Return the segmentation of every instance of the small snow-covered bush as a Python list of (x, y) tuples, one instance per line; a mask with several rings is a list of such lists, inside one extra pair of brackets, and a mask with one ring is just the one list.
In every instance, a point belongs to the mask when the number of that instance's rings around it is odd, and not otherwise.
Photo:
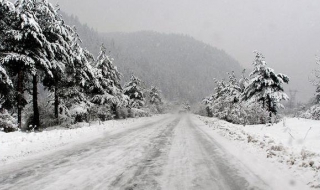
[(319, 120), (320, 120), (320, 105), (318, 104), (313, 106), (305, 112), (302, 113), (301, 112), (300, 117), (308, 119)]
[(263, 124), (267, 123), (269, 118), (269, 114), (268, 111), (267, 111), (261, 107), (258, 103), (254, 103), (247, 106), (243, 106), (243, 112), (242, 116), (244, 121), (245, 122), (241, 124), (255, 125), (253, 124)]
[(89, 115), (88, 110), (89, 112), (88, 108), (91, 108), (91, 106), (86, 104), (87, 103), (83, 102), (82, 103), (74, 105), (69, 109), (71, 111), (69, 111), (72, 118), (74, 118), (74, 123), (81, 122), (88, 122), (89, 120)]
[(130, 118), (131, 117), (133, 118), (138, 117), (146, 117), (150, 116), (150, 113), (144, 110), (135, 108), (131, 108), (129, 111)]
[(15, 121), (15, 118), (14, 118), (9, 114), (7, 110), (3, 109), (0, 109), (0, 130), (2, 130), (7, 133), (16, 131), (17, 129), (18, 131), (17, 125)]
[(129, 109), (125, 107), (117, 107), (116, 110), (116, 118), (121, 119), (125, 119), (131, 116), (129, 114)]
[(159, 105), (154, 104), (149, 106), (148, 106), (151, 113), (158, 114), (165, 112), (164, 111), (163, 104), (159, 104)]
[(111, 109), (109, 105), (92, 105), (88, 110), (88, 116), (90, 121), (98, 120), (103, 121), (109, 120), (113, 119), (114, 116), (113, 115)]
[(258, 124), (264, 124), (268, 122), (269, 117), (269, 113), (264, 109), (257, 103), (238, 102), (236, 103), (232, 103), (214, 104), (210, 107), (206, 107), (205, 110), (208, 116), (216, 117), (220, 119), (222, 119), (235, 124), (251, 125)]
[[(40, 119), (40, 124), (42, 129), (59, 125), (65, 127), (71, 125), (73, 122), (72, 117), (70, 117), (69, 113), (65, 107), (63, 107), (59, 106), (59, 111), (58, 120), (55, 116), (54, 111), (54, 106), (45, 98), (39, 98), (39, 104), (38, 104)], [(32, 126), (33, 120), (33, 110), (32, 105), (28, 105), (25, 110), (26, 112), (25, 119), (24, 130), (31, 131), (33, 130)]]

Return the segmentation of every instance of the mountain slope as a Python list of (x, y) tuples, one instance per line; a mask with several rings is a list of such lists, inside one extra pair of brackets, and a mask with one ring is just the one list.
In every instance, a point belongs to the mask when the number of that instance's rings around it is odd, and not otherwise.
[(213, 78), (222, 78), (226, 76), (226, 72), (235, 71), (239, 73), (242, 69), (239, 63), (222, 50), (220, 50), (209, 45), (196, 40), (188, 36), (176, 34), (165, 34), (154, 32), (146, 31), (131, 33), (114, 33), (100, 34), (91, 29), (86, 25), (82, 25), (75, 17), (65, 17), (67, 23), (76, 25), (80, 36), (83, 40), (84, 46), (88, 48), (93, 54), (97, 53), (100, 45), (103, 42), (114, 59), (114, 63), (124, 75), (124, 81), (128, 80), (131, 74), (133, 74), (144, 80), (147, 86), (154, 85), (159, 87), (162, 91), (165, 97), (170, 100), (188, 101), (192, 102), (199, 101), (212, 92), (214, 87)]

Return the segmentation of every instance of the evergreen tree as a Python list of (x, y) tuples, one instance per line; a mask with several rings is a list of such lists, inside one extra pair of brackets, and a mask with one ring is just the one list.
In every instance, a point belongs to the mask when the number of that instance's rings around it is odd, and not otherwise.
[(215, 80), (216, 86), (214, 94), (208, 97), (203, 100), (207, 114), (210, 118), (214, 116), (227, 121), (238, 124), (260, 124), (265, 123), (266, 113), (257, 102), (241, 101), (241, 97), (244, 90), (247, 85), (247, 80), (243, 73), (242, 78), (238, 81), (233, 71), (232, 73), (228, 73), (229, 79), (228, 81), (222, 80)]
[(163, 103), (161, 95), (161, 91), (156, 87), (155, 86), (151, 86), (151, 89), (147, 91), (146, 96), (146, 101), (144, 102), (147, 102), (149, 109), (155, 113), (161, 113), (163, 110)]
[(1, 103), (1, 108), (3, 104), (9, 100), (9, 98), (8, 96), (12, 90), (13, 84), (11, 79), (6, 70), (6, 69), (2, 63), (1, 58), (0, 61), (0, 99), (2, 100)]
[(157, 89), (159, 88), (152, 86), (149, 93), (150, 98), (149, 99), (149, 103), (152, 105), (158, 105), (162, 104), (162, 99), (160, 95), (161, 91)]
[(126, 105), (127, 99), (123, 96), (122, 92), (122, 88), (120, 82), (121, 74), (113, 64), (112, 60), (106, 53), (106, 49), (102, 43), (102, 45), (94, 67), (95, 69), (95, 76), (97, 81), (98, 79), (99, 86), (95, 86), (91, 89), (92, 97), (91, 101), (96, 104), (103, 105), (107, 104), (111, 106), (112, 111), (115, 116), (117, 108), (121, 107)]
[(132, 108), (141, 108), (145, 105), (145, 101), (144, 92), (143, 94), (144, 89), (142, 86), (142, 81), (138, 78), (133, 75), (132, 75), (130, 80), (124, 87), (124, 94), (128, 96), (130, 98), (129, 105)]
[(88, 89), (95, 88), (100, 88), (98, 82), (95, 77), (93, 68), (91, 64), (94, 60), (92, 54), (88, 51), (80, 46), (81, 40), (77, 33), (75, 28), (71, 29), (71, 34), (72, 40), (70, 46), (72, 53), (72, 57), (73, 59), (71, 63), (67, 64), (66, 63), (65, 72), (62, 77), (58, 95), (60, 98), (59, 104), (60, 102), (59, 108), (60, 112), (68, 116), (74, 115), (81, 109), (83, 113), (87, 112), (91, 105), (87, 98)]
[(5, 5), (7, 5), (5, 8), (8, 12), (9, 17), (1, 17), (1, 26), (8, 26), (4, 28), (5, 32), (1, 32), (0, 61), (1, 59), (2, 64), (6, 66), (11, 76), (17, 76), (17, 85), (16, 89), (17, 93), (18, 121), (19, 127), (21, 127), (21, 119), (22, 109), (25, 105), (26, 101), (23, 95), (25, 90), (24, 83), (32, 76), (33, 88), (33, 99), (34, 113), (33, 126), (39, 127), (40, 123), (39, 118), (39, 113), (37, 103), (37, 78), (40, 72), (52, 76), (50, 69), (51, 65), (50, 59), (53, 57), (53, 50), (50, 44), (45, 37), (42, 30), (37, 21), (34, 10), (36, 9), (36, 2), (31, 0), (21, 0), (16, 2), (14, 6), (10, 3), (6, 2)]
[(275, 74), (274, 70), (268, 67), (262, 54), (258, 52), (253, 52), (257, 54), (253, 63), (255, 69), (251, 73), (249, 83), (244, 92), (242, 99), (246, 101), (246, 100), (250, 100), (256, 102), (261, 102), (263, 108), (267, 110), (271, 116), (272, 113), (277, 115), (278, 108), (283, 107), (279, 102), (283, 100), (288, 100), (289, 98), (284, 91), (283, 87), (283, 83), (289, 83), (289, 77), (283, 74)]
[(228, 121), (231, 121), (230, 117), (238, 111), (238, 104), (240, 99), (241, 91), (240, 85), (238, 80), (236, 77), (234, 72), (230, 73), (228, 73), (229, 80), (228, 81), (222, 80), (221, 81), (215, 80), (216, 85), (215, 92), (211, 97), (206, 98), (203, 102), (205, 103), (207, 112), (209, 116), (215, 116)]
[(59, 111), (59, 89), (61, 86), (61, 82), (67, 65), (71, 65), (74, 58), (70, 47), (72, 43), (72, 36), (71, 36), (73, 32), (71, 26), (65, 25), (61, 15), (58, 14), (58, 9), (54, 7), (49, 3), (45, 0), (43, 0), (38, 3), (37, 14), (39, 21), (41, 27), (47, 39), (52, 45), (55, 51), (55, 57), (51, 60), (52, 66), (51, 70), (54, 77), (45, 76), (44, 81), (44, 86), (48, 87), (49, 90), (54, 93), (54, 110), (55, 118), (58, 119)]

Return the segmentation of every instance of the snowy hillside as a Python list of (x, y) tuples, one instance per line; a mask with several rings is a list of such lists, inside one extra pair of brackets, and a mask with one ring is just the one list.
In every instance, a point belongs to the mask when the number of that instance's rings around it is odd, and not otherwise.
[(100, 34), (92, 29), (87, 25), (83, 25), (74, 17), (63, 15), (67, 23), (77, 26), (77, 30), (83, 41), (83, 45), (92, 52), (98, 52), (101, 42), (105, 44), (107, 50), (114, 59), (114, 63), (124, 75), (124, 81), (128, 81), (132, 73), (139, 77), (148, 85), (156, 85), (162, 90), (167, 99), (172, 100), (187, 100), (195, 102), (200, 100), (210, 93), (214, 87), (213, 78), (221, 79), (227, 76), (227, 72), (235, 71), (238, 76), (241, 74), (242, 68), (238, 62), (224, 51), (185, 35), (175, 34), (165, 34), (156, 32), (146, 31), (130, 33), (108, 33)]

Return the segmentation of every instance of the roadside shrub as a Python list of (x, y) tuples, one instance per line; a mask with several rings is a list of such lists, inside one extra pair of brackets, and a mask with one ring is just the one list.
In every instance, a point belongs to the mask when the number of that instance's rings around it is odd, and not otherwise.
[(11, 116), (6, 109), (1, 108), (0, 111), (0, 130), (1, 130), (7, 133), (16, 131), (18, 130), (17, 125), (18, 124), (14, 121), (17, 120)]
[(144, 110), (135, 108), (131, 108), (130, 110), (129, 108), (129, 116), (133, 118), (138, 117), (146, 117), (150, 116), (149, 112), (148, 112)]
[[(108, 120), (113, 119), (113, 116), (110, 105), (92, 105), (88, 110), (87, 116), (87, 120), (93, 121), (96, 120), (104, 121)], [(82, 117), (86, 117), (84, 116), (83, 116)], [(85, 118), (81, 118), (83, 119)], [(84, 121), (86, 120), (82, 120)]]
[[(259, 124), (266, 124), (270, 120), (268, 112), (262, 108), (260, 104), (256, 103), (239, 102), (237, 103), (233, 103), (217, 104), (210, 106), (204, 107), (205, 110), (201, 112), (206, 114), (207, 116), (216, 117), (223, 120), (236, 124), (250, 125)], [(280, 119), (273, 119), (274, 121), (278, 121)]]
[[(74, 118), (67, 112), (61, 107), (59, 107), (59, 112), (58, 119), (55, 117), (53, 104), (48, 103), (48, 99), (41, 99), (40, 97), (38, 107), (39, 107), (40, 123), (42, 129), (59, 125), (65, 127), (69, 126), (69, 125), (73, 124), (74, 120)], [(31, 105), (27, 107), (26, 106), (25, 112), (26, 110), (25, 120), (25, 124), (23, 128), (25, 130), (29, 131), (33, 130), (32, 126), (33, 116), (33, 110)]]
[(116, 110), (116, 118), (121, 119), (125, 119), (129, 117), (130, 117), (129, 109), (125, 107), (117, 107)]
[(320, 120), (320, 105), (316, 104), (318, 105), (315, 105), (310, 108), (306, 111), (301, 113), (299, 116), (303, 118), (316, 120)]

